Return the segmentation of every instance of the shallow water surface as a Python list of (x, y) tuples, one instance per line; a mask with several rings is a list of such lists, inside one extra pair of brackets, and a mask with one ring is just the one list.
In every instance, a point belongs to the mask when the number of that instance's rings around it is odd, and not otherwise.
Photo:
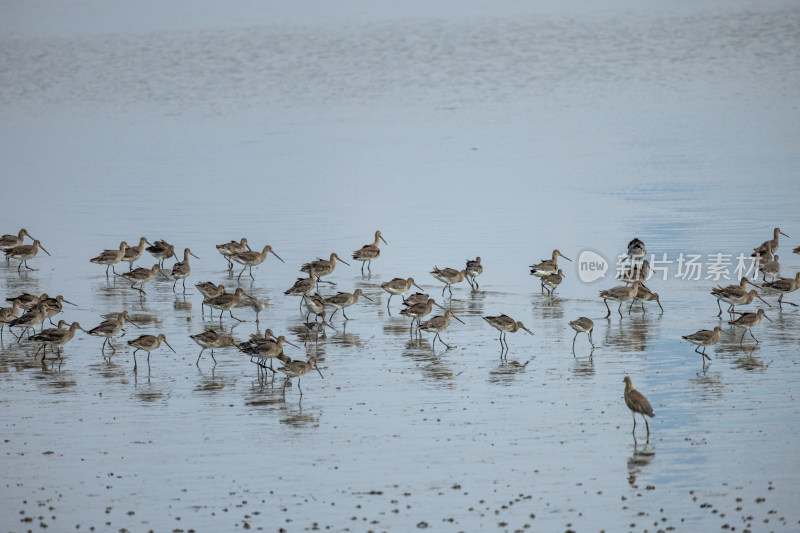
[[(702, 531), (794, 531), (800, 528), (797, 383), (800, 379), (800, 310), (766, 295), (768, 317), (740, 344), (741, 331), (721, 322), (710, 288), (736, 280), (676, 278), (679, 254), (720, 254), (747, 255), (780, 225), (782, 275), (800, 271), (798, 197), (798, 8), (778, 1), (755, 6), (714, 2), (650, 11), (626, 3), (583, 10), (507, 5), (489, 14), (474, 6), (452, 18), (414, 6), (379, 16), (369, 9), (344, 21), (298, 23), (291, 13), (267, 21), (253, 5), (250, 19), (156, 18), (99, 21), (92, 30), (71, 16), (23, 17), (30, 31), (7, 31), (0, 53), (0, 174), (3, 178), (2, 234), (26, 227), (50, 251), (29, 261), (35, 272), (0, 263), (0, 295), (59, 293), (78, 306), (65, 305), (64, 318), (94, 328), (105, 314), (126, 309), (142, 330), (129, 326), (110, 357), (101, 356), (101, 339), (78, 332), (59, 362), (38, 362), (35, 344), (5, 333), (0, 348), (0, 423), (3, 429), (0, 528), (7, 531), (50, 530), (367, 530)], [(147, 284), (143, 297), (88, 258), (142, 236), (166, 240), (196, 253), (185, 294), (161, 277)], [(247, 357), (230, 347), (203, 354), (189, 336), (214, 326), (241, 340), (268, 327), (298, 346), (285, 348), (293, 359), (317, 358), (323, 379), (313, 371), (284, 390), (282, 377), (262, 379)], [(284, 295), (306, 262), (335, 252), (343, 258), (321, 292), (363, 290), (368, 297), (332, 319), (335, 330), (307, 341), (297, 298)], [(648, 281), (664, 305), (607, 314), (598, 291), (614, 286), (614, 260), (633, 236), (643, 238), (651, 255), (671, 260), (667, 276)], [(409, 276), (461, 319), (441, 334), (449, 350), (426, 333), (414, 339), (397, 296), (388, 304), (381, 282)], [(221, 320), (203, 314), (195, 283), (210, 280), (268, 301), (257, 328), (253, 310), (245, 303)], [(229, 272), (213, 245), (243, 236), (259, 251), (267, 242), (278, 252), (249, 273)], [(459, 268), (478, 255), (485, 266), (478, 291), (456, 284), (450, 296), (428, 272), (435, 266)], [(563, 251), (565, 281), (551, 298), (543, 294), (527, 266), (548, 257), (555, 247)], [(626, 374), (656, 410), (648, 439), (640, 416), (635, 430), (622, 396)], [(706, 367), (682, 336), (719, 324), (727, 330)], [(497, 332), (481, 319), (502, 312), (524, 322), (535, 334), (509, 333), (507, 359), (501, 359)], [(578, 258), (583, 250), (597, 251), (612, 264), (604, 280), (580, 282)], [(371, 240), (379, 228), (388, 242), (366, 276), (349, 254)], [(163, 332), (176, 354), (163, 347), (134, 361), (128, 339)], [(573, 332), (567, 324), (581, 315), (593, 318), (595, 349)], [(146, 252), (138, 267), (156, 262)]]

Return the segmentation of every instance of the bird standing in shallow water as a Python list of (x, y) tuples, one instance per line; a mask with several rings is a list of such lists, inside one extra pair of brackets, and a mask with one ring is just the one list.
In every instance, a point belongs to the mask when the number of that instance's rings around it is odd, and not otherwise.
[(499, 316), (487, 316), (483, 317), (485, 321), (500, 332), (501, 355), (509, 350), (506, 337), (508, 332), (513, 333), (521, 329), (532, 335), (534, 334), (529, 329), (525, 327), (521, 321), (515, 321), (510, 317), (504, 314)]
[(284, 261), (281, 257), (276, 254), (270, 245), (266, 245), (261, 252), (251, 251), (247, 251), (234, 254), (230, 256), (230, 259), (244, 266), (237, 279), (240, 279), (244, 271), (249, 268), (249, 276), (254, 280), (252, 273), (252, 267), (263, 263), (266, 259), (268, 253), (271, 253), (283, 263)]
[[(723, 328), (717, 325), (713, 330), (700, 330), (690, 335), (682, 336), (682, 338), (696, 345), (695, 352), (700, 354), (703, 359), (703, 363), (705, 366), (705, 359), (711, 360), (711, 358), (705, 353), (706, 347), (714, 345), (719, 341)], [(702, 352), (698, 351), (701, 345), (703, 348)]]
[(128, 341), (128, 344), (135, 349), (133, 353), (135, 363), (134, 364), (134, 373), (137, 368), (136, 355), (136, 351), (143, 350), (147, 352), (148, 372), (150, 368), (149, 360), (150, 356), (150, 352), (158, 348), (162, 342), (170, 348), (176, 354), (175, 350), (168, 343), (164, 334), (159, 334), (157, 337), (152, 335), (143, 335), (134, 340)]
[(635, 435), (636, 420), (635, 417), (636, 412), (641, 414), (646, 424), (648, 439), (649, 437), (649, 425), (645, 416), (654, 417), (655, 415), (650, 403), (645, 396), (633, 388), (630, 377), (625, 376), (624, 381), (625, 385), (624, 394), (625, 403), (632, 412), (634, 424), (632, 433)]
[(185, 248), (183, 261), (175, 263), (172, 269), (172, 275), (175, 279), (173, 286), (173, 292), (175, 292), (175, 288), (178, 280), (182, 280), (183, 286), (183, 293), (185, 294), (186, 289), (185, 284), (185, 279), (190, 275), (191, 271), (189, 260), (189, 255), (190, 256), (200, 259), (195, 255), (193, 254), (189, 248)]
[(7, 234), (0, 237), (0, 250), (4, 251), (22, 245), (24, 241), (24, 237), (27, 236), (33, 240), (35, 240), (27, 231), (26, 229), (22, 228), (17, 235), (11, 235)]
[(475, 278), (483, 273), (483, 268), (481, 264), (481, 257), (477, 256), (475, 260), (467, 260), (465, 269), (467, 274), (471, 280), (471, 284), (474, 284), (475, 289), (479, 288), (479, 284)]
[(174, 245), (170, 244), (163, 240), (158, 240), (152, 245), (147, 247), (146, 250), (159, 260), (159, 264), (163, 269), (163, 262), (168, 259), (174, 256)]
[[(800, 288), (800, 272), (797, 272), (795, 278), (781, 278), (771, 282), (767, 282), (764, 286), (766, 289), (780, 293), (778, 301), (780, 310), (782, 307), (782, 300), (784, 296)], [(790, 302), (785, 302), (788, 304), (797, 307), (797, 304)]]
[(26, 269), (36, 271), (37, 269), (32, 268), (27, 265), (27, 260), (31, 259), (36, 256), (40, 248), (49, 256), (49, 252), (41, 245), (39, 240), (34, 240), (32, 245), (21, 245), (11, 248), (5, 250), (6, 257), (16, 259), (20, 261), (18, 268), (18, 273), (23, 265), (24, 265)]
[(445, 330), (450, 325), (451, 317), (454, 318), (463, 324), (462, 320), (455, 316), (451, 309), (447, 309), (444, 315), (438, 315), (427, 321), (423, 322), (419, 326), (421, 330), (428, 332), (434, 332), (435, 334), (432, 345), (432, 350), (435, 346), (435, 342), (437, 338), (449, 349), (453, 348), (443, 341), (440, 336), (440, 332)]
[(122, 260), (128, 247), (126, 242), (122, 240), (118, 250), (109, 249), (102, 252), (97, 256), (91, 259), (90, 262), (107, 266), (106, 274), (107, 280), (109, 277), (109, 267), (115, 275), (116, 273), (113, 267)]
[(145, 248), (144, 245), (146, 244), (150, 244), (148, 240), (144, 237), (141, 237), (138, 245), (133, 247), (126, 248), (125, 253), (121, 261), (129, 262), (129, 271), (133, 270), (133, 263), (139, 260), (143, 254)]
[(369, 273), (371, 273), (371, 261), (377, 258), (380, 254), (379, 241), (383, 241), (385, 245), (388, 244), (382, 236), (380, 231), (376, 231), (375, 235), (375, 239), (373, 243), (364, 245), (361, 249), (353, 252), (352, 257), (355, 260), (362, 261), (361, 272), (363, 276), (364, 265), (366, 262)]
[(248, 244), (246, 238), (242, 238), (240, 242), (235, 241), (231, 241), (227, 243), (217, 244), (216, 248), (219, 252), (226, 260), (228, 264), (228, 269), (230, 272), (233, 268), (233, 264), (230, 258), (232, 255), (251, 250)]
[(307, 362), (303, 361), (292, 361), (287, 363), (282, 367), (281, 367), (276, 370), (283, 372), (287, 376), (284, 382), (283, 390), (284, 396), (286, 386), (290, 379), (294, 377), (298, 377), (298, 388), (301, 398), (303, 394), (300, 385), (300, 378), (308, 373), (312, 368), (316, 369), (320, 376), (320, 377), (324, 379), (317, 365), (316, 358), (312, 357)]
[(445, 286), (442, 291), (442, 297), (444, 297), (444, 291), (448, 289), (451, 297), (452, 297), (452, 292), (451, 285), (462, 281), (466, 279), (472, 288), (472, 284), (465, 270), (458, 271), (454, 269), (450, 268), (439, 269), (436, 265), (430, 273), (434, 278), (441, 282), (445, 283)]
[(569, 324), (572, 329), (576, 331), (576, 333), (573, 339), (572, 348), (573, 354), (575, 353), (574, 348), (576, 339), (579, 333), (583, 332), (588, 334), (588, 337), (593, 350), (595, 347), (592, 340), (592, 333), (594, 325), (593, 321), (590, 319), (585, 317), (581, 317), (569, 323)]
[(751, 337), (759, 344), (759, 342), (752, 333), (752, 328), (759, 324), (762, 317), (770, 321), (772, 321), (765, 314), (764, 309), (758, 309), (757, 313), (742, 313), (740, 317), (727, 323), (736, 326), (746, 328), (740, 339), (740, 346), (743, 346), (743, 339), (747, 332), (750, 332)]
[(213, 330), (209, 329), (201, 333), (189, 336), (202, 348), (195, 365), (199, 365), (199, 361), (202, 354), (205, 349), (211, 349), (211, 356), (214, 364), (218, 363), (214, 357), (214, 349), (235, 345), (235, 342), (232, 336), (228, 335), (223, 335)]
[(397, 295), (402, 295), (410, 290), (412, 286), (416, 287), (422, 290), (415, 282), (413, 278), (410, 277), (406, 279), (400, 278), (395, 278), (387, 282), (381, 283), (381, 288), (390, 294), (390, 296), (387, 302), (387, 310), (389, 310), (389, 306), (392, 296)]

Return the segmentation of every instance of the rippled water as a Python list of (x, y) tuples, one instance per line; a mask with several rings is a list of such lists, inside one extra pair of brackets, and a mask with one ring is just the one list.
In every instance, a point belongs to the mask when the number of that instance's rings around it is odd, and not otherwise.
[[(78, 332), (60, 364), (41, 366), (33, 356), (36, 346), (4, 334), (0, 363), (3, 444), (1, 529), (110, 530), (276, 530), (481, 530), (796, 530), (800, 528), (797, 388), (800, 312), (767, 296), (769, 318), (753, 331), (760, 344), (724, 335), (707, 370), (681, 336), (719, 324), (711, 279), (689, 280), (653, 279), (666, 311), (605, 316), (598, 290), (616, 285), (612, 278), (582, 284), (575, 260), (553, 299), (544, 297), (526, 268), (558, 248), (573, 260), (589, 248), (612, 260), (635, 235), (656, 255), (748, 253), (780, 225), (782, 274), (800, 271), (797, 167), (799, 150), (798, 7), (790, 3), (694, 5), (653, 8), (626, 3), (581, 9), (507, 4), (492, 11), (467, 4), (459, 16), (414, 4), (379, 15), (371, 5), (328, 19), (243, 4), (241, 11), (198, 10), (107, 14), (105, 4), (72, 6), (5, 2), (0, 54), (0, 173), (3, 177), (2, 234), (26, 227), (53, 254), (32, 259), (33, 273), (0, 264), (0, 296), (24, 292), (62, 294), (78, 306), (63, 316), (92, 328), (103, 314), (127, 309), (146, 333), (165, 333), (177, 355), (162, 347), (134, 372), (129, 329), (109, 361), (100, 356), (101, 340)], [(259, 319), (300, 347), (286, 349), (293, 358), (317, 357), (324, 379), (312, 372), (282, 394), (282, 379), (261, 381), (249, 360), (231, 348), (215, 351), (217, 366), (188, 337), (220, 322), (203, 317), (194, 283), (209, 280), (240, 287), (269, 302)], [(306, 261), (335, 252), (347, 260), (378, 228), (388, 241), (366, 277), (352, 260), (329, 276), (339, 291), (360, 288), (376, 302), (357, 303), (326, 337), (305, 347), (297, 298), (284, 296)], [(87, 259), (143, 235), (193, 249), (187, 294), (173, 293), (170, 280), (151, 281), (144, 299)], [(409, 275), (462, 318), (441, 335), (454, 349), (412, 339), (395, 297), (389, 314), (381, 282)], [(255, 249), (270, 243), (278, 254), (238, 281), (213, 245), (244, 236)], [(429, 272), (434, 265), (457, 267), (480, 254), (485, 268), (477, 291), (458, 285), (447, 299)], [(622, 395), (625, 374), (650, 400), (656, 412), (648, 441), (640, 420), (634, 440)], [(497, 335), (480, 317), (502, 313), (523, 321), (536, 335), (510, 334), (508, 363), (500, 359)], [(254, 312), (245, 306), (221, 322), (239, 341), (256, 331)], [(595, 350), (579, 335), (574, 356), (569, 321), (581, 316), (595, 319)]]

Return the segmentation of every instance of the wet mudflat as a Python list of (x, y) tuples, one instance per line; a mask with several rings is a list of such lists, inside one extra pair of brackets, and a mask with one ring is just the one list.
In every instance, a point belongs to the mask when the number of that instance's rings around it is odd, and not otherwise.
[[(31, 259), (32, 272), (0, 263), (0, 295), (61, 293), (78, 307), (65, 306), (64, 318), (94, 328), (105, 313), (127, 310), (142, 329), (128, 327), (109, 358), (101, 354), (102, 339), (78, 332), (59, 362), (38, 363), (35, 344), (4, 333), (0, 354), (2, 530), (322, 530), (793, 531), (800, 527), (797, 389), (800, 311), (766, 294), (768, 320), (752, 330), (759, 343), (719, 318), (710, 287), (738, 280), (706, 278), (713, 253), (730, 255), (727, 275), (732, 279), (738, 253), (747, 254), (780, 226), (782, 275), (800, 271), (798, 198), (797, 9), (780, 3), (751, 8), (711, 2), (686, 12), (642, 12), (622, 6), (605, 11), (469, 13), (453, 18), (414, 12), (302, 24), (285, 13), (270, 21), (128, 19), (89, 30), (68, 17), (30, 22), (30, 33), (8, 33), (2, 48), (2, 234), (26, 227), (53, 255)], [(185, 294), (161, 277), (147, 284), (145, 297), (88, 259), (144, 235), (195, 252)], [(332, 319), (335, 330), (307, 342), (297, 297), (286, 296), (303, 263), (335, 252), (352, 265), (338, 265), (323, 293), (360, 289), (376, 302), (360, 301)], [(262, 379), (248, 357), (229, 347), (205, 354), (189, 337), (212, 326), (241, 340), (268, 327), (299, 346), (285, 348), (293, 359), (317, 358), (324, 380), (313, 371), (284, 390), (282, 378)], [(648, 282), (664, 306), (607, 314), (598, 291), (614, 286), (614, 261), (634, 236), (669, 269)], [(398, 297), (389, 300), (380, 283), (409, 276), (460, 319), (441, 334), (450, 351), (428, 334), (413, 339)], [(266, 300), (259, 327), (247, 303), (233, 311), (246, 322), (204, 317), (195, 283), (209, 280)], [(249, 275), (229, 272), (213, 245), (245, 236), (254, 250), (270, 244), (286, 263), (269, 258)], [(478, 291), (456, 284), (451, 297), (429, 273), (434, 266), (459, 268), (479, 254), (485, 268)], [(565, 282), (548, 298), (527, 269), (557, 248), (574, 261), (563, 263)], [(635, 437), (622, 394), (626, 374), (656, 410), (648, 440), (640, 416)], [(481, 317), (503, 313), (522, 321), (536, 335), (508, 334), (508, 360), (501, 359), (498, 335)], [(707, 368), (682, 336), (718, 325), (726, 328)], [(349, 257), (379, 230), (387, 238), (369, 276)], [(582, 283), (577, 258), (587, 248), (609, 260), (606, 278)], [(160, 332), (175, 349), (137, 355), (137, 372), (128, 339)], [(677, 271), (680, 253), (702, 255), (701, 279), (682, 279)], [(568, 323), (581, 315), (595, 320), (593, 352), (584, 334), (574, 338)], [(156, 261), (146, 253), (136, 265), (149, 267)]]

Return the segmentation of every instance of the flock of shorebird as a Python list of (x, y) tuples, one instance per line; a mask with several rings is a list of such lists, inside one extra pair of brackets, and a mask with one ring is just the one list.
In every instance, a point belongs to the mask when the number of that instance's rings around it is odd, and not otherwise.
[[(0, 309), (0, 341), (4, 327), (21, 329), (17, 343), (30, 331), (29, 340), (38, 344), (44, 363), (48, 347), (61, 360), (61, 348), (71, 340), (78, 329), (104, 339), (100, 352), (105, 356), (106, 347), (116, 352), (111, 340), (123, 333), (126, 323), (136, 326), (126, 311), (105, 315), (102, 323), (87, 331), (76, 322), (69, 324), (62, 319), (55, 328), (44, 329), (44, 323), (62, 311), (63, 304), (73, 304), (60, 296), (24, 294), (6, 299), (12, 306)], [(144, 286), (158, 275), (173, 280), (173, 292), (180, 280), (185, 293), (185, 281), (191, 274), (190, 257), (196, 257), (189, 248), (183, 250), (183, 259), (166, 270), (163, 263), (177, 254), (174, 246), (161, 239), (152, 243), (142, 236), (136, 246), (128, 246), (124, 240), (117, 249), (105, 250), (89, 262), (106, 266), (107, 280), (112, 274), (131, 283), (131, 288), (145, 296)], [(719, 318), (723, 313), (720, 301), (729, 304), (730, 325), (745, 328), (739, 341), (742, 346), (747, 332), (758, 343), (751, 330), (766, 316), (763, 309), (746, 313), (734, 310), (758, 299), (765, 302), (756, 289), (747, 290), (747, 284), (779, 294), (778, 305), (782, 307), (784, 296), (800, 288), (800, 272), (793, 278), (781, 278), (778, 251), (780, 229), (775, 227), (773, 237), (754, 249), (753, 255), (764, 280), (760, 286), (745, 276), (738, 285), (712, 288), (711, 294), (718, 300)], [(328, 259), (319, 258), (299, 267), (308, 276), (299, 278), (284, 294), (300, 297), (300, 312), (306, 306), (306, 319), (315, 314), (314, 322), (306, 322), (307, 335), (323, 333), (326, 327), (333, 329), (329, 321), (339, 310), (347, 321), (346, 309), (362, 298), (374, 301), (360, 289), (324, 297), (319, 294), (320, 283), (332, 283), (322, 279), (333, 272), (338, 262), (349, 264), (333, 252)], [(208, 348), (215, 363), (213, 350), (232, 346), (249, 355), (261, 375), (268, 371), (285, 373), (284, 391), (290, 378), (303, 376), (315, 368), (322, 378), (315, 358), (293, 361), (283, 353), (284, 343), (295, 345), (282, 336), (275, 337), (269, 328), (263, 335), (253, 334), (247, 342), (236, 343), (231, 336), (210, 329), (190, 337), (202, 348), (196, 363)], [(464, 323), (451, 309), (445, 309), (427, 294), (421, 292), (405, 297), (412, 287), (422, 290), (411, 277), (393, 279), (380, 285), (388, 294), (387, 311), (394, 295), (403, 298), (401, 314), (411, 318), (410, 334), (419, 336), (421, 331), (434, 334), (432, 349), (438, 340), (450, 349), (440, 335), (454, 319)], [(612, 315), (608, 300), (619, 303), (618, 312), (622, 317), (622, 305), (630, 300), (629, 315), (636, 303), (655, 302), (663, 312), (659, 296), (644, 284), (651, 274), (644, 242), (635, 237), (628, 245), (627, 253), (629, 261), (617, 279), (625, 284), (599, 292), (607, 309), (606, 319)], [(211, 318), (216, 308), (221, 322), (226, 311), (232, 320), (242, 321), (231, 312), (249, 298), (258, 325), (260, 312), (266, 308), (266, 303), (249, 295), (240, 287), (230, 294), (223, 285), (207, 281), (194, 285), (203, 296), (201, 313), (208, 307)], [(267, 244), (260, 252), (251, 250), (246, 238), (215, 246), (228, 263), (228, 270), (233, 275), (234, 263), (242, 265), (237, 280), (247, 271), (253, 280), (252, 268), (264, 262), (270, 253), (283, 262), (282, 258)], [(5, 235), (0, 238), (0, 247), (8, 259), (18, 259), (17, 269), (36, 270), (26, 264), (42, 250), (49, 254), (24, 228), (16, 235)], [(478, 256), (460, 269), (434, 267), (430, 274), (443, 284), (442, 298), (447, 290), (452, 297), (452, 285), (466, 281), (474, 291), (480, 288), (477, 279), (484, 271)], [(530, 274), (539, 278), (542, 291), (552, 296), (565, 277), (558, 265), (558, 257), (572, 261), (555, 249), (550, 258), (530, 266)], [(521, 330), (534, 335), (523, 323), (504, 315), (482, 317), (498, 331), (502, 359), (509, 351), (506, 335)], [(655, 416), (645, 396), (632, 388), (631, 379), (625, 376), (624, 400), (634, 415), (634, 432), (636, 424), (635, 413), (642, 414), (649, 432), (646, 416)], [(701, 330), (682, 338), (696, 346), (705, 367), (706, 349), (719, 341), (724, 330), (718, 325), (712, 330)], [(380, 256), (379, 242), (387, 244), (380, 231), (376, 231), (374, 241), (353, 252), (352, 259), (362, 262), (361, 273), (371, 272), (371, 262)], [(164, 344), (174, 352), (163, 334), (141, 336), (127, 342), (134, 350), (134, 372), (137, 368), (136, 355), (140, 350), (147, 353), (148, 370), (150, 353)], [(575, 332), (572, 343), (573, 355), (577, 336), (585, 332), (593, 349), (592, 333), (595, 323), (585, 316), (568, 323)], [(159, 260), (150, 268), (132, 268), (146, 251)], [(114, 268), (121, 262), (128, 262), (129, 270), (118, 274)], [(443, 314), (424, 320), (435, 306), (444, 310)], [(281, 361), (283, 366), (273, 370), (272, 359)], [(33, 244), (24, 244), (25, 236), (32, 240)], [(41, 326), (41, 332), (35, 333), (35, 326)], [(799, 246), (793, 252), (800, 254)]]

